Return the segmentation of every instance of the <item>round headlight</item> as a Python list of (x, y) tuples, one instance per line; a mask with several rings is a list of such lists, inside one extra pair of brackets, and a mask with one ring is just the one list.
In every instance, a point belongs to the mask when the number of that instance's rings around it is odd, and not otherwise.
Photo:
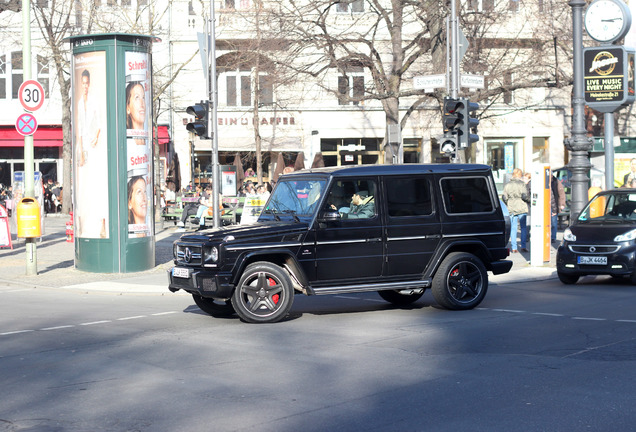
[(209, 248), (205, 248), (204, 257), (204, 262), (217, 262), (219, 257), (218, 248), (216, 247), (213, 247)]

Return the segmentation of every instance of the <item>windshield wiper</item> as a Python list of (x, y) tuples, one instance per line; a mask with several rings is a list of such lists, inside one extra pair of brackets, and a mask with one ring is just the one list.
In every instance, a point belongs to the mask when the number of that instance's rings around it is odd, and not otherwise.
[(281, 220), (279, 216), (277, 215), (275, 210), (273, 209), (266, 209), (261, 212), (265, 214), (269, 214), (273, 215), (276, 221), (280, 221)]
[(284, 210), (283, 213), (290, 214), (293, 216), (295, 222), (300, 222), (300, 220), (296, 214), (296, 211), (294, 210)]

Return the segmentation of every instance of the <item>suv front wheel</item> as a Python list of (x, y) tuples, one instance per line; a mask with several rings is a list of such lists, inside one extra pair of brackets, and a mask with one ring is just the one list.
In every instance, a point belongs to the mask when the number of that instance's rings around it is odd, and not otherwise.
[(246, 267), (232, 296), (232, 304), (236, 312), (244, 321), (252, 323), (271, 323), (279, 321), (287, 315), (293, 304), (294, 292), (291, 280), (286, 271), (279, 266), (268, 262), (255, 262)]
[(488, 281), (486, 269), (482, 261), (473, 254), (461, 252), (452, 252), (442, 262), (433, 279), (432, 293), (436, 301), (444, 308), (454, 310), (465, 310), (474, 308), (481, 303), (487, 291)]

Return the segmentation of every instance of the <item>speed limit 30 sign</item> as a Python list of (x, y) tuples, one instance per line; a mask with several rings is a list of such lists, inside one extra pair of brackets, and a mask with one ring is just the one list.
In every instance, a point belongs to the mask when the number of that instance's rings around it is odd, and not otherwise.
[(25, 110), (33, 112), (39, 109), (43, 105), (44, 99), (44, 91), (42, 86), (37, 80), (27, 80), (22, 83), (19, 89), (19, 100)]

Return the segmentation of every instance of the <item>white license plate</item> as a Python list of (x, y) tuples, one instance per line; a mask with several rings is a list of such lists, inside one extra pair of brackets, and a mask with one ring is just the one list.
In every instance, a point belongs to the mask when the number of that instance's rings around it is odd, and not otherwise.
[(189, 278), (189, 269), (187, 268), (183, 268), (175, 267), (172, 269), (172, 273), (173, 277), (182, 278)]
[(578, 264), (599, 265), (607, 265), (607, 257), (605, 256), (579, 256), (578, 259)]

